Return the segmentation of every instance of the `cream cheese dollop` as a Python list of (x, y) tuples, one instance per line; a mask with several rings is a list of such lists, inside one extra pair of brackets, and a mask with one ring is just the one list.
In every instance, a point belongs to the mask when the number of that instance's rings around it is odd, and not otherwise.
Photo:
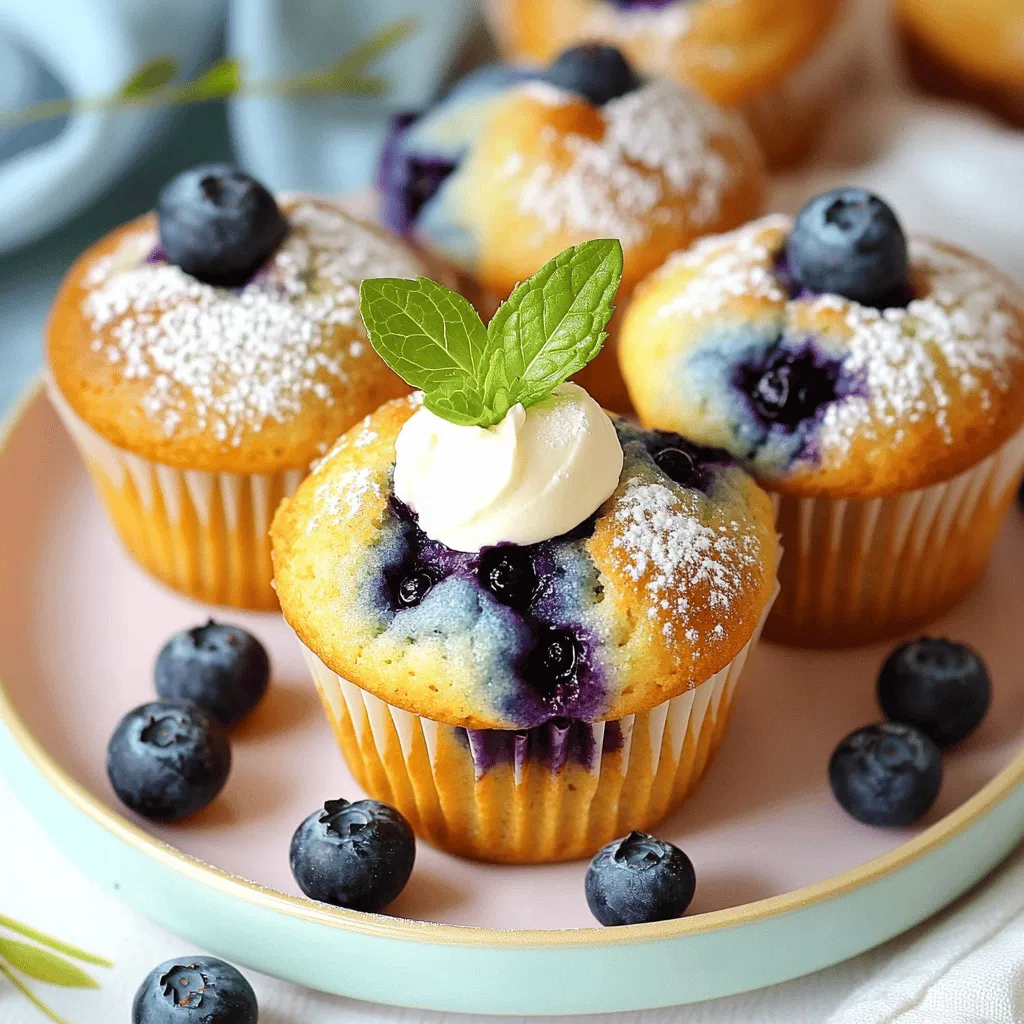
[(428, 537), (458, 551), (472, 552), (501, 543), (527, 545), (560, 536), (582, 523), (616, 490), (623, 463), (623, 452), (611, 419), (584, 389), (573, 383), (563, 383), (544, 401), (525, 409), (521, 404), (512, 407), (500, 422), (490, 427), (453, 425), (422, 406), (405, 424), (396, 439), (394, 494), (417, 514), (419, 525)]

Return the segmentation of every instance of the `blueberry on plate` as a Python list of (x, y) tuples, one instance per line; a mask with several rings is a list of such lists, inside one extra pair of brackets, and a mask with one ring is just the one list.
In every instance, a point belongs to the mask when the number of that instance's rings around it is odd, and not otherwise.
[(189, 701), (161, 700), (140, 706), (127, 714), (118, 725), (108, 745), (107, 772), (117, 796), (130, 809), (151, 820), (169, 822), (180, 820), (206, 807), (223, 788), (231, 767), (231, 753), (227, 735), (220, 723), (200, 707)]
[(634, 924), (673, 919), (682, 915), (691, 903), (696, 889), (696, 878), (693, 864), (685, 853), (673, 845), (641, 832), (633, 831), (627, 837), (610, 842), (594, 856), (585, 878), (585, 893), (590, 909), (600, 923), (607, 926)]
[(940, 790), (943, 774), (940, 750), (929, 737), (913, 726), (885, 721), (856, 730), (845, 738), (834, 751), (829, 764), (829, 781), (836, 799), (851, 816), (865, 824), (888, 827), (907, 826), (921, 818), (932, 806)]
[(182, 631), (172, 636), (158, 655), (155, 668), (156, 689), (161, 698), (193, 700), (224, 724), (230, 726), (240, 721), (252, 711), (265, 693), (269, 679), (270, 663), (266, 650), (255, 637), (240, 627), (215, 623), (211, 618), (205, 625)]
[(170, 960), (157, 966), (149, 973), (136, 993), (132, 1007), (132, 1024), (258, 1024), (258, 1006), (254, 991), (242, 974), (231, 965), (208, 955)]
[(897, 304), (906, 298), (909, 264), (907, 241), (893, 210), (877, 196), (862, 189), (846, 188), (827, 192), (810, 201), (798, 214), (786, 246), (786, 264), (796, 285), (814, 292), (837, 294), (866, 305), (882, 307), (888, 304)]
[(207, 164), (188, 169), (175, 177), (161, 191), (157, 203), (160, 243), (166, 259), (194, 277), (209, 284), (231, 287), (244, 285), (280, 244), (288, 232), (288, 224), (271, 193), (260, 183), (234, 166), (223, 164)]
[(594, 42), (590, 42), (565, 50), (550, 66), (545, 76), (549, 83), (559, 88), (578, 93), (597, 105), (602, 105), (639, 88), (642, 83), (620, 51), (612, 46)]
[(396, 898), (408, 882), (415, 861), (415, 837), (402, 813), (385, 804), (367, 799), (355, 802), (340, 799), (328, 801), (302, 823), (293, 835), (290, 851), (290, 866), (296, 881), (304, 893), (312, 899), (350, 909), (372, 912), (381, 910)]
[(926, 734), (942, 749), (962, 740), (980, 724), (988, 709), (991, 697), (991, 681), (984, 662), (970, 647), (947, 640), (925, 637), (898, 647), (885, 661), (878, 680), (877, 693), (881, 709), (888, 719), (914, 726)]

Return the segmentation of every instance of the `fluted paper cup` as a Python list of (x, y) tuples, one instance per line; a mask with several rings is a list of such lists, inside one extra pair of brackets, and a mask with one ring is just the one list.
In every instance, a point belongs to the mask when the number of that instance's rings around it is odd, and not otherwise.
[(695, 688), (649, 710), (615, 720), (595, 723), (561, 720), (523, 731), (472, 730), (441, 724), (390, 705), (333, 672), (308, 648), (302, 647), (345, 760), (359, 785), (371, 796), (400, 809), (419, 837), (459, 855), (498, 862), (548, 862), (589, 856), (606, 843), (635, 829), (650, 829), (693, 791), (722, 741), (741, 674), (763, 626), (764, 615), (753, 637), (731, 663)]
[(154, 577), (181, 593), (207, 603), (253, 610), (276, 610), (279, 604), (272, 586), (273, 573), (268, 532), (280, 500), (294, 493), (307, 472), (295, 469), (272, 474), (237, 474), (182, 470), (155, 462), (117, 447), (98, 434), (73, 411), (55, 386), (50, 385), (49, 397), (79, 449), (112, 524), (129, 554)]
[(815, 647), (853, 646), (892, 637), (924, 625), (959, 603), (975, 585), (988, 559), (1024, 468), (1024, 434), (1022, 430), (979, 464), (948, 481), (888, 498), (851, 500), (773, 495), (777, 525), (786, 551), (780, 566), (781, 593), (768, 620), (765, 637), (782, 642)]

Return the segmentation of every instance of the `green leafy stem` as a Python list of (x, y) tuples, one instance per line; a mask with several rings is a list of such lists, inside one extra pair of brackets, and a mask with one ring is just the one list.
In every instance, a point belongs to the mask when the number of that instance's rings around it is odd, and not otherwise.
[[(53, 1024), (68, 1024), (38, 997), (24, 978), (48, 984), (71, 988), (96, 989), (101, 986), (89, 974), (70, 960), (74, 960), (109, 969), (115, 966), (109, 961), (0, 914), (0, 974)], [(32, 941), (26, 942), (11, 937), (4, 932), (16, 934)]]
[(486, 327), (471, 304), (462, 296), (429, 279), (369, 279), (361, 284), (361, 314), (376, 353), (406, 382), (424, 392), (424, 405), (437, 415), (457, 425), (489, 427), (499, 422), (514, 405), (532, 406), (544, 401), (558, 385), (580, 370), (601, 351), (623, 269), (622, 245), (615, 239), (595, 239), (567, 249), (514, 289)]
[(245, 76), (242, 64), (234, 58), (221, 58), (193, 81), (175, 82), (181, 70), (175, 58), (166, 55), (155, 57), (139, 67), (113, 95), (53, 99), (13, 110), (0, 111), (0, 126), (21, 125), (84, 112), (175, 106), (245, 96), (298, 98), (338, 94), (377, 96), (384, 94), (390, 85), (386, 78), (370, 72), (380, 58), (415, 32), (417, 26), (415, 18), (401, 18), (393, 21), (368, 35), (344, 56), (324, 66), (287, 77), (270, 80), (249, 80)]

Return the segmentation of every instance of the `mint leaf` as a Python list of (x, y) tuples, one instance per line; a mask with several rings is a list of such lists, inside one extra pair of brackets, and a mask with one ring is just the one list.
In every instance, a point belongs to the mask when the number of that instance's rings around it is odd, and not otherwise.
[(409, 280), (382, 278), (362, 281), (360, 310), (372, 345), (384, 361), (411, 386), (424, 390), (424, 405), (439, 416), (459, 425), (487, 425), (499, 421), (484, 401), (483, 387), (488, 365), (488, 333), (475, 309), (465, 298), (428, 279)]
[(164, 86), (174, 78), (178, 72), (178, 64), (173, 56), (163, 55), (154, 58), (140, 66), (122, 86), (117, 95), (124, 100), (134, 101), (144, 99), (150, 94)]
[(19, 972), (37, 981), (74, 988), (98, 988), (99, 986), (93, 978), (76, 965), (59, 957), (50, 951), (12, 939), (0, 937), (0, 957)]
[(545, 399), (557, 386), (584, 367), (600, 350), (607, 335), (604, 329), (614, 310), (613, 300), (623, 273), (622, 245), (615, 239), (599, 239), (567, 249), (514, 289), (508, 300), (498, 309), (488, 328), (491, 356), (484, 391), (484, 404), (503, 413), (517, 402), (527, 407)]

